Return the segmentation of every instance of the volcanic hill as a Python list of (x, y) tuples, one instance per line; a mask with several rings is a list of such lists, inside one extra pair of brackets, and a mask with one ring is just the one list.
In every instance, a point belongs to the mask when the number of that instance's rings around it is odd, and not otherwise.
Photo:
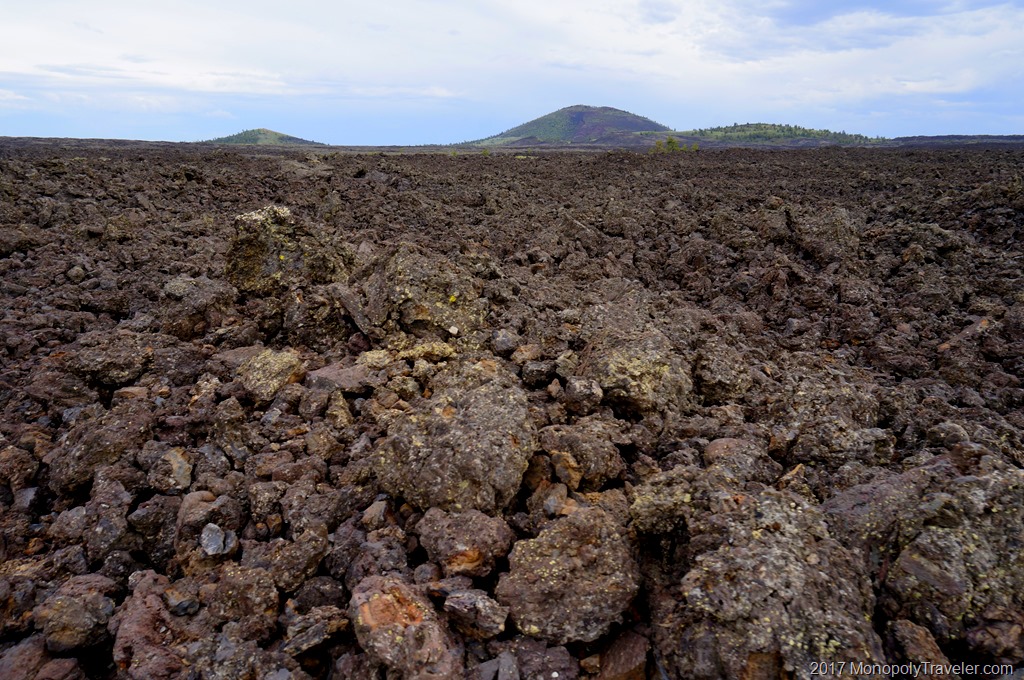
[(597, 107), (576, 105), (564, 108), (475, 143), (484, 146), (522, 146), (579, 144), (606, 145), (635, 144), (637, 132), (668, 132), (670, 128), (644, 117), (610, 107)]
[(322, 143), (299, 138), (264, 128), (260, 128), (243, 131), (229, 136), (208, 140), (207, 143), (220, 144), (247, 145), (290, 145), (294, 146), (303, 145), (313, 145), (322, 146)]

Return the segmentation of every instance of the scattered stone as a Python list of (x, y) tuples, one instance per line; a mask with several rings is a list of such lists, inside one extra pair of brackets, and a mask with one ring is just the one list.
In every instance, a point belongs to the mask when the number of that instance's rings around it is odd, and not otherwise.
[(205, 554), (212, 557), (231, 554), (238, 546), (238, 541), (237, 537), (233, 531), (225, 531), (215, 524), (210, 523), (204, 527), (200, 536), (199, 543), (201, 548)]
[[(635, 154), (464, 157), (174, 149), (64, 140), (58, 145), (7, 139), (0, 152), (0, 677), (30, 680), (142, 679), (379, 680), (384, 677), (562, 680), (569, 678), (782, 678), (805, 673), (812, 662), (1024, 664), (1024, 299), (1020, 284), (1020, 149), (781, 153), (736, 150), (685, 161)], [(234, 210), (269, 198), (302, 208), (269, 207), (231, 219)]]

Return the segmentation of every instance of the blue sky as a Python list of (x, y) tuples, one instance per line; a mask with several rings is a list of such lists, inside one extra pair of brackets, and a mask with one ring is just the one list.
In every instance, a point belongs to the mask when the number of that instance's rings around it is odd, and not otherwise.
[(792, 0), (436, 0), (373, 2), (178, 0), (174, 2), (36, 0), (29, 3), (6, 3), (0, 25), (0, 136), (94, 137), (197, 141), (260, 126), (332, 144), (388, 144), (451, 143), (487, 136), (567, 105), (584, 104), (620, 107), (679, 129), (745, 122), (777, 122), (885, 136), (924, 134), (1024, 134), (1024, 2), (903, 1), (871, 2)]

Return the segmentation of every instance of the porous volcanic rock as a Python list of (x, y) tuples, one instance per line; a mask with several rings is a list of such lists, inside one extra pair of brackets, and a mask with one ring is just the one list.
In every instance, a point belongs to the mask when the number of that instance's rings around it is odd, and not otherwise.
[(431, 397), (419, 400), (401, 417), (392, 422), (386, 438), (373, 454), (374, 469), (383, 488), (424, 509), (432, 507), (455, 511), (476, 509), (491, 515), (505, 508), (517, 491), (535, 443), (534, 423), (529, 417), (525, 392), (518, 386), (514, 376), (495, 360), (458, 362), (434, 376), (435, 390)]
[(0, 138), (0, 678), (403, 679), (811, 678), (812, 662), (1024, 664), (1024, 277), (1024, 153), (1019, 145), (789, 149), (716, 149), (658, 154), (614, 152), (366, 153), (366, 149), (244, 147), (110, 141)]
[(639, 571), (622, 528), (604, 511), (597, 507), (581, 509), (553, 523), (533, 539), (518, 542), (509, 557), (510, 571), (502, 575), (496, 590), (497, 599), (510, 608), (511, 616), (518, 629), (529, 635), (560, 644), (572, 641), (591, 641), (599, 637), (618, 621), (639, 589)]

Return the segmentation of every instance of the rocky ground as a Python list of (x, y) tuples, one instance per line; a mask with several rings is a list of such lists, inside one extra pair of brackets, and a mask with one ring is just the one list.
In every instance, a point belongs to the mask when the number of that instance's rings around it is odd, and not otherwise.
[(1024, 156), (1021, 150), (708, 152), (671, 155), (385, 156), (202, 150), (186, 146), (30, 144), (0, 141), (0, 677), (46, 680), (84, 678), (463, 678), (811, 678), (815, 662), (964, 662), (1018, 665), (1024, 660)]

